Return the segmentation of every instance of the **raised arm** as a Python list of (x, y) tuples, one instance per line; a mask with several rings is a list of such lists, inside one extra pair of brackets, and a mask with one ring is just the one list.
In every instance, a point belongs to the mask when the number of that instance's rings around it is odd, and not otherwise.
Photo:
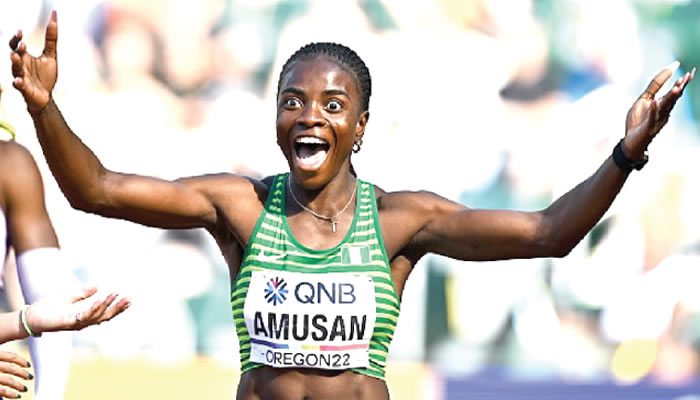
[(49, 166), (61, 189), (72, 206), (81, 210), (115, 218), (124, 219), (147, 225), (167, 228), (172, 227), (179, 228), (212, 227), (216, 220), (216, 210), (206, 190), (211, 179), (188, 179), (172, 182), (149, 177), (118, 173), (106, 169), (93, 152), (72, 132), (52, 98), (52, 92), (57, 79), (57, 49), (58, 29), (56, 12), (53, 12), (46, 28), (44, 48), (41, 56), (35, 57), (28, 54), (21, 30), (10, 40), (12, 72), (14, 77), (13, 86), (22, 94), (34, 123), (41, 146)]
[(489, 260), (540, 257), (562, 257), (569, 253), (600, 219), (613, 202), (634, 166), (643, 164), (648, 146), (668, 120), (670, 113), (686, 86), (694, 77), (695, 69), (678, 79), (666, 94), (657, 98), (657, 92), (676, 70), (678, 64), (674, 63), (660, 71), (632, 106), (627, 115), (625, 135), (614, 152), (615, 156), (608, 157), (594, 174), (558, 199), (545, 209), (538, 212), (471, 210), (431, 194), (413, 195), (423, 197), (412, 200), (414, 210), (418, 210), (419, 220), (425, 221), (411, 244), (422, 252), (434, 252), (462, 260)]

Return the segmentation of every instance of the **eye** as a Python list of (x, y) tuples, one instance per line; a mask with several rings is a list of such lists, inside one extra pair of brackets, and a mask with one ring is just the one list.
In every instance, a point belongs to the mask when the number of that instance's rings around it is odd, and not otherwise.
[(342, 110), (344, 105), (340, 102), (336, 100), (331, 100), (326, 104), (326, 109), (331, 112), (337, 112)]
[(288, 109), (292, 109), (300, 107), (302, 103), (301, 103), (300, 99), (299, 99), (295, 97), (290, 97), (288, 98), (283, 100), (283, 106)]

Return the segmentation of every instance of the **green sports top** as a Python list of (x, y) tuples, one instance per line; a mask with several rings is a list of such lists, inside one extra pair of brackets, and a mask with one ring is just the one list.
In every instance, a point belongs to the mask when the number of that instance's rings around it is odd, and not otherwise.
[(358, 179), (355, 211), (351, 227), (342, 242), (330, 249), (316, 250), (305, 247), (294, 238), (285, 215), (288, 173), (275, 176), (263, 211), (252, 234), (231, 292), (231, 308), (240, 345), (241, 369), (243, 373), (264, 365), (280, 368), (309, 368), (347, 370), (374, 377), (384, 379), (389, 348), (399, 316), (400, 301), (391, 278), (389, 262), (381, 235), (374, 186)]

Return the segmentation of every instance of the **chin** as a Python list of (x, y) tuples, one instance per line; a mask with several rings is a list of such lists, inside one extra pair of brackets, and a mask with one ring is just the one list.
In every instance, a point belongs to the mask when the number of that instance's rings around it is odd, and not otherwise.
[(295, 183), (301, 186), (305, 189), (310, 190), (315, 190), (323, 188), (329, 182), (331, 178), (327, 177), (328, 174), (323, 172), (322, 170), (314, 171), (305, 171), (298, 169), (292, 169), (291, 173), (293, 177)]

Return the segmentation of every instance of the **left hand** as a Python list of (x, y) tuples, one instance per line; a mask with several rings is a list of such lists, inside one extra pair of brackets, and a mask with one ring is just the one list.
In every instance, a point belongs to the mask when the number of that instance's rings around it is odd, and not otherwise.
[[(98, 289), (94, 288), (84, 289), (72, 296), (54, 297), (46, 297), (32, 304), (29, 308), (27, 316), (27, 321), (31, 329), (38, 333), (69, 330), (80, 330), (88, 326), (102, 323), (111, 319), (123, 312), (129, 307), (130, 301), (124, 297), (115, 304), (111, 304), (117, 299), (117, 294), (111, 294), (101, 300), (93, 300), (92, 296), (96, 293)], [(88, 309), (87, 305), (90, 300), (94, 301)]]
[(659, 98), (655, 98), (658, 91), (674, 73), (679, 66), (679, 62), (674, 62), (660, 71), (649, 84), (645, 90), (628, 111), (626, 121), (626, 131), (623, 146), (624, 154), (633, 161), (642, 159), (648, 146), (654, 138), (668, 121), (671, 112), (677, 101), (681, 97), (686, 86), (695, 77), (695, 68), (677, 80), (671, 89), (665, 94)]

